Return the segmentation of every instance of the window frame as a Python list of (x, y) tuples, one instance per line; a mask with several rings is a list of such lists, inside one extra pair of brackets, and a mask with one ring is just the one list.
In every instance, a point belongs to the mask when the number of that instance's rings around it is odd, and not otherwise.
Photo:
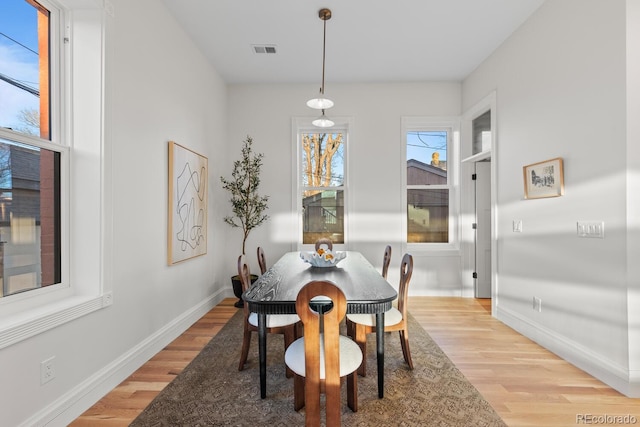
[[(302, 117), (295, 117), (292, 121), (292, 142), (293, 146), (292, 153), (295, 153), (295, 166), (292, 171), (293, 203), (292, 210), (295, 216), (296, 228), (295, 244), (296, 250), (315, 250), (314, 244), (303, 244), (303, 230), (302, 193), (304, 189), (332, 190), (343, 191), (344, 202), (343, 223), (344, 243), (333, 243), (334, 250), (347, 250), (349, 239), (349, 227), (348, 222), (350, 207), (349, 186), (348, 182), (349, 170), (349, 144), (352, 137), (352, 119), (347, 117), (331, 117), (335, 124), (332, 128), (321, 128), (314, 126), (311, 121), (316, 118)], [(344, 176), (342, 186), (328, 187), (307, 187), (302, 184), (302, 163), (301, 134), (306, 133), (336, 133), (343, 132), (343, 150)]]
[[(64, 128), (62, 117), (62, 95), (65, 84), (64, 79), (65, 71), (62, 66), (66, 61), (67, 54), (64, 48), (65, 26), (66, 15), (60, 6), (48, 0), (31, 0), (39, 4), (50, 12), (49, 21), (49, 133), (50, 140), (0, 127), (0, 138), (27, 145), (60, 153), (60, 199), (61, 211), (64, 212), (68, 195), (69, 146), (63, 143)], [(9, 309), (5, 306), (18, 306), (18, 301), (37, 298), (41, 295), (48, 295), (69, 287), (68, 279), (69, 273), (68, 262), (64, 261), (69, 259), (67, 234), (63, 231), (61, 235), (61, 279), (60, 283), (7, 296), (0, 298), (0, 309), (4, 315), (16, 308)], [(62, 212), (60, 222), (61, 230), (68, 230), (68, 221), (65, 221), (65, 216)]]
[[(458, 251), (460, 247), (459, 212), (460, 200), (459, 161), (460, 120), (456, 117), (401, 117), (401, 133), (402, 149), (401, 162), (402, 177), (401, 181), (402, 191), (401, 203), (402, 221), (402, 232), (403, 250), (419, 253), (419, 252)], [(409, 189), (448, 189), (449, 195), (448, 233), (449, 242), (433, 242), (409, 243), (407, 237), (408, 229), (407, 194)], [(447, 185), (407, 185), (407, 133), (415, 131), (447, 131), (448, 138), (447, 145)]]
[(109, 274), (111, 257), (110, 223), (112, 216), (106, 207), (111, 206), (112, 191), (110, 183), (104, 179), (104, 171), (109, 167), (111, 158), (104, 132), (105, 126), (105, 62), (106, 50), (104, 33), (114, 13), (106, 7), (92, 0), (36, 0), (50, 11), (50, 108), (51, 140), (47, 141), (6, 129), (0, 129), (0, 137), (61, 152), (60, 179), (62, 283), (0, 298), (0, 349), (4, 348), (112, 304), (111, 283)]

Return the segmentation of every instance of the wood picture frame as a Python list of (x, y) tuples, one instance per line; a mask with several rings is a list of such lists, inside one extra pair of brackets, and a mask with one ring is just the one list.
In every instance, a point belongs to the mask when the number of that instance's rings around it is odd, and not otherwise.
[(172, 265), (207, 253), (207, 229), (208, 207), (207, 193), (208, 171), (208, 158), (201, 155), (173, 141), (169, 141), (168, 148), (168, 249), (167, 263)]
[(564, 195), (563, 159), (559, 157), (528, 165), (523, 167), (524, 187), (524, 199), (530, 199), (556, 197)]

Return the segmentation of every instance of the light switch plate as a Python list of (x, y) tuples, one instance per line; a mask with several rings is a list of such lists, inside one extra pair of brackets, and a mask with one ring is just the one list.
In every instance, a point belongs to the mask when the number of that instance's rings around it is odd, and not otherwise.
[(577, 233), (578, 237), (589, 238), (604, 238), (604, 222), (600, 221), (577, 221)]

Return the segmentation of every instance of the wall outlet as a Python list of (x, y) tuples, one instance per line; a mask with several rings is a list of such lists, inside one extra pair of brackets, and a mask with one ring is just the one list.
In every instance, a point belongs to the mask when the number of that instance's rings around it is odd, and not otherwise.
[(513, 232), (516, 232), (521, 233), (522, 231), (523, 223), (522, 225), (522, 220), (513, 220)]
[(541, 312), (542, 305), (541, 300), (539, 297), (535, 297), (534, 295), (533, 300), (533, 309), (534, 311)]
[(55, 368), (54, 364), (55, 356), (53, 356), (41, 362), (40, 366), (41, 382), (41, 386), (47, 383), (55, 378)]

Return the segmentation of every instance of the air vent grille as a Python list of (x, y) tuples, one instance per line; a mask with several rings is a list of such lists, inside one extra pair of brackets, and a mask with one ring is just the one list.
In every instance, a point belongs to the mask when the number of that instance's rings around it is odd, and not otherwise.
[(252, 45), (252, 48), (255, 54), (275, 54), (276, 52), (276, 46), (274, 45)]

